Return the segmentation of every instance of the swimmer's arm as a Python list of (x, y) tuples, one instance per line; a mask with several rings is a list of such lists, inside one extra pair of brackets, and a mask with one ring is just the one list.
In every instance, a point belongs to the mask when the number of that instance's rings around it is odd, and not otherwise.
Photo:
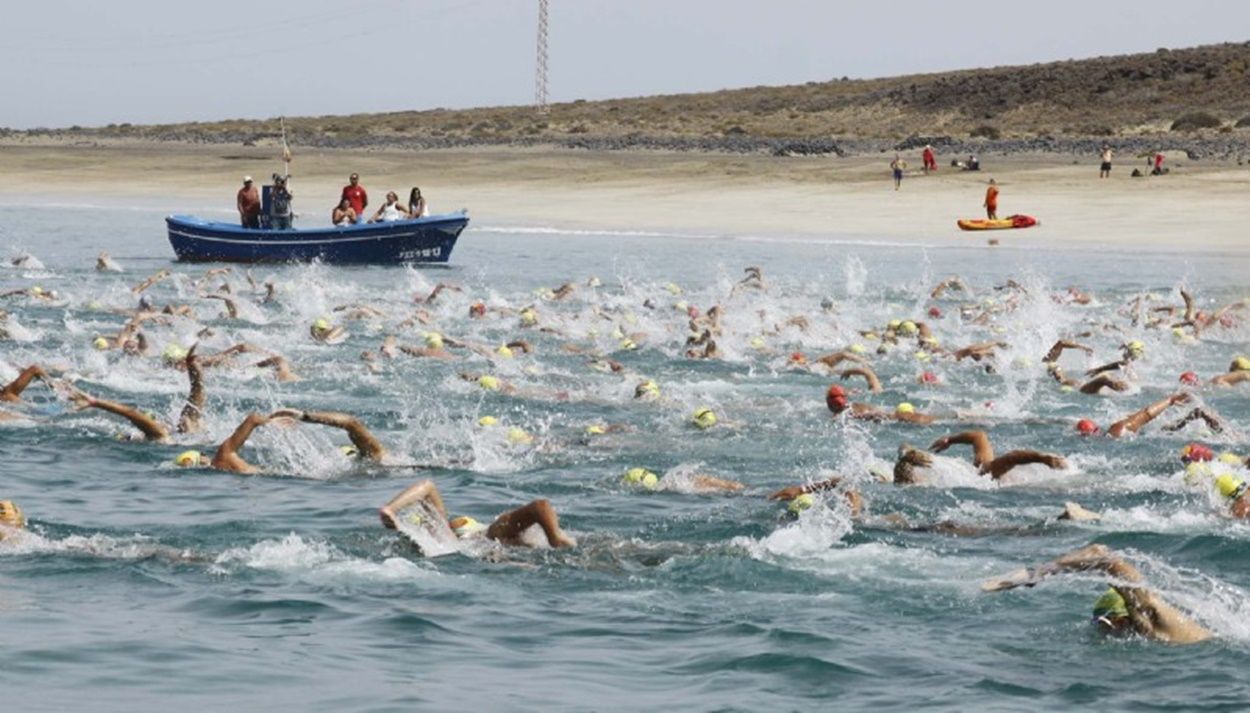
[(982, 584), (983, 591), (1001, 591), (1022, 586), (1034, 586), (1044, 578), (1063, 573), (1095, 570), (1104, 572), (1123, 582), (1139, 582), (1142, 578), (1136, 568), (1121, 559), (1105, 546), (1100, 544), (1092, 544), (1065, 554), (1047, 563), (1015, 572), (1004, 578), (985, 580)]
[(847, 369), (841, 372), (840, 378), (844, 381), (853, 376), (858, 376), (864, 378), (868, 385), (870, 392), (879, 393), (883, 390), (879, 379), (875, 373), (867, 366)]
[(1049, 350), (1043, 359), (1044, 362), (1053, 362), (1057, 360), (1066, 349), (1077, 349), (1091, 355), (1094, 351), (1089, 347), (1070, 340), (1058, 340)]
[(1126, 382), (1115, 378), (1107, 374), (1100, 374), (1082, 385), (1079, 390), (1082, 394), (1092, 395), (1096, 394), (1104, 388), (1108, 388), (1117, 392), (1122, 392), (1127, 390), (1128, 386)]
[(168, 429), (153, 418), (133, 407), (93, 397), (87, 397), (86, 406), (99, 409), (125, 418), (144, 434), (146, 439), (157, 441), (166, 440), (169, 436)]
[(390, 529), (396, 529), (395, 518), (396, 512), (420, 501), (425, 501), (435, 508), (443, 520), (447, 520), (447, 512), (440, 493), (432, 481), (427, 479), (414, 484), (397, 495), (379, 509), (379, 516), (384, 526)]
[(1132, 414), (1124, 419), (1125, 427), (1132, 432), (1135, 432), (1159, 416), (1172, 405), (1188, 401), (1191, 397), (1183, 392), (1178, 392), (1156, 402)]
[(831, 368), (836, 366), (843, 361), (851, 361), (866, 365), (869, 362), (864, 358), (849, 351), (839, 351), (819, 357), (815, 361), (823, 364)]
[(214, 299), (222, 301), (226, 307), (228, 316), (232, 319), (238, 319), (238, 309), (236, 303), (231, 299), (223, 295), (210, 294), (203, 296), (207, 299)]
[(509, 349), (518, 349), (527, 354), (532, 353), (533, 347), (528, 341), (521, 339), (508, 342), (506, 345)]
[(971, 445), (974, 452), (974, 465), (981, 466), (994, 460), (994, 452), (988, 435), (983, 431), (978, 430), (954, 434), (940, 438), (931, 445), (929, 450), (939, 453), (944, 451), (952, 445), (962, 444)]
[[(213, 457), (211, 463), (212, 467), (222, 470), (235, 471), (246, 471), (252, 467), (236, 454), (243, 447), (255, 428), (268, 422), (269, 418), (253, 412), (248, 414), (227, 439), (220, 444)], [(243, 467), (238, 467), (240, 462)]]
[(1193, 323), (1196, 310), (1195, 311), (1193, 296), (1185, 290), (1181, 290), (1180, 293), (1185, 305), (1184, 323), (1189, 324)]
[(361, 455), (371, 460), (378, 461), (384, 457), (386, 452), (383, 446), (361, 422), (351, 415), (335, 412), (305, 411), (299, 419), (305, 422), (336, 427), (345, 430), (353, 444), (357, 447)]
[(842, 477), (835, 477), (822, 481), (801, 485), (795, 485), (784, 488), (773, 493), (768, 496), (768, 500), (791, 500), (800, 495), (805, 494), (829, 490), (836, 488), (842, 481)]
[(182, 410), (179, 420), (178, 429), (180, 433), (187, 433), (193, 430), (198, 430), (198, 424), (206, 399), (205, 391), (203, 385), (202, 370), (195, 352), (198, 343), (190, 348), (184, 361), (189, 379), (190, 387), (187, 403)]
[(699, 488), (709, 490), (717, 490), (729, 492), (737, 492), (742, 490), (746, 487), (739, 482), (707, 475), (696, 475), (692, 477), (693, 484)]
[(1250, 380), (1250, 372), (1244, 371), (1239, 371), (1222, 374), (1213, 378), (1210, 383), (1222, 386), (1233, 386)]
[(168, 270), (163, 269), (132, 288), (132, 292), (136, 294), (143, 292), (157, 282), (166, 278), (170, 274)]
[(1224, 422), (1218, 415), (1213, 413), (1202, 407), (1194, 407), (1186, 416), (1174, 423), (1163, 427), (1164, 431), (1174, 431), (1179, 430), (1192, 421), (1202, 419), (1211, 430), (1217, 433), (1222, 433), (1224, 430)]
[(47, 382), (48, 376), (42, 367), (38, 365), (30, 365), (25, 369), (11, 382), (4, 387), (0, 392), (0, 400), (9, 401), (15, 401), (19, 400), (20, 396), (30, 383), (36, 378), (38, 378)]
[(1110, 371), (1118, 370), (1124, 367), (1126, 362), (1123, 360), (1119, 360), (1090, 369), (1085, 372), (1086, 376), (1092, 377)]
[(993, 479), (997, 479), (1018, 465), (1037, 463), (1043, 464), (1053, 469), (1065, 469), (1067, 465), (1066, 460), (1060, 455), (1030, 450), (1018, 450), (1009, 452), (990, 461), (982, 466), (983, 471), (989, 472)]

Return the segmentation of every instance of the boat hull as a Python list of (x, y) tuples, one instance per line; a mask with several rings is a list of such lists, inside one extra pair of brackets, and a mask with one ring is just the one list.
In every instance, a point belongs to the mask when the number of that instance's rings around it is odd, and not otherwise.
[(377, 264), (444, 263), (448, 261), (457, 240), (470, 219), (463, 213), (430, 216), (418, 219), (327, 228), (284, 230), (246, 229), (233, 224), (208, 221), (189, 216), (170, 216), (166, 218), (169, 241), (179, 261), (190, 262), (277, 263), (320, 261), (335, 264)]

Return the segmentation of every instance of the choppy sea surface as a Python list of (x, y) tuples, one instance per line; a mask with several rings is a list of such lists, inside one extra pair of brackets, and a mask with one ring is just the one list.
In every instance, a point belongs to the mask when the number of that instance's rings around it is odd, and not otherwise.
[[(5, 710), (174, 710), (622, 710), (972, 709), (1241, 710), (1250, 704), (1250, 526), (1226, 518), (1210, 486), (1187, 484), (1178, 450), (1191, 440), (1245, 455), (1248, 386), (1194, 392), (1231, 424), (1222, 434), (1193, 425), (1171, 434), (1154, 422), (1133, 439), (1075, 438), (1072, 423), (1086, 416), (1104, 425), (1175, 390), (1182, 370), (1213, 377), (1248, 347), (1244, 313), (1193, 343), (1131, 319), (1130, 301), (1177, 306), (1184, 286), (1209, 310), (1247, 295), (1248, 254), (1099, 248), (1095, 230), (1078, 247), (1048, 245), (1045, 226), (988, 249), (982, 236), (948, 235), (910, 246), (832, 232), (827, 239), (737, 238), (519, 228), (474, 221), (445, 268), (256, 267), (203, 278), (207, 267), (172, 263), (160, 209), (114, 203), (26, 205), (0, 201), (0, 251), (35, 259), (0, 267), (0, 292), (38, 286), (58, 298), (6, 297), (0, 375), (5, 383), (29, 363), (44, 363), (83, 390), (175, 420), (186, 398), (186, 373), (165, 366), (159, 354), (173, 342), (209, 353), (242, 341), (284, 354), (304, 380), (281, 384), (247, 357), (208, 371), (205, 432), (164, 445), (128, 441), (125, 422), (94, 410), (78, 412), (37, 383), (0, 429), (0, 495), (25, 509), (30, 532), (0, 541), (0, 680)], [(1092, 602), (1106, 587), (1094, 574), (1052, 578), (1033, 588), (983, 595), (979, 581), (1096, 541), (1125, 552), (1157, 590), (1217, 634), (1211, 642), (1185, 647), (1099, 636), (1088, 624)], [(376, 508), (419, 477), (434, 479), (453, 513), (485, 519), (539, 497), (550, 500), (579, 547), (422, 557), (411, 543), (379, 524)], [(249, 476), (174, 467), (172, 459), (187, 447), (211, 451), (247, 413), (287, 407), (355, 413), (393, 453), (390, 466), (364, 464), (342, 456), (343, 434), (309, 426), (260, 428), (243, 452), (266, 473)], [(1066, 455), (1067, 470), (1023, 467), (997, 484), (974, 472), (967, 452), (951, 451), (940, 482), (917, 488), (884, 483), (898, 448), (971, 427), (987, 429), (998, 451), (1031, 447)], [(832, 418), (822, 396), (837, 375), (792, 364), (792, 352), (815, 356), (863, 343), (885, 391), (853, 398), (889, 409), (904, 401), (947, 419), (927, 427)], [(1095, 353), (1068, 352), (1061, 361), (1070, 375), (1117, 358), (1119, 345), (1136, 338), (1146, 345), (1124, 393), (1093, 397), (1059, 389), (1040, 362), (1054, 340), (1079, 334)], [(147, 291), (158, 305), (192, 305), (195, 316), (144, 326), (153, 357), (92, 349), (95, 336), (116, 334), (138, 299), (130, 287), (163, 267), (174, 274)], [(882, 329), (890, 319), (926, 321), (947, 349), (992, 339), (1007, 343), (988, 364), (924, 355), (913, 341), (881, 353), (860, 330)], [(535, 350), (509, 359), (460, 350), (454, 362), (402, 356), (365, 363), (388, 333), (415, 347), (432, 331), (489, 347), (523, 337)], [(832, 494), (796, 518), (766, 496), (777, 488), (837, 474), (864, 494), (869, 513), (857, 522)], [(724, 310), (720, 360), (686, 359), (687, 306)], [(743, 493), (700, 495), (688, 485), (695, 472), (743, 482)], [(351, 333), (336, 347), (312, 341), (308, 326), (324, 316)], [(483, 390), (458, 374), (487, 372), (519, 388), (515, 396)], [(955, 522), (993, 534), (957, 536), (905, 529), (909, 525)], [(659, 473), (661, 488), (647, 492), (621, 483), (632, 466)], [(1097, 523), (1055, 521), (1066, 500), (1104, 514)], [(767, 288), (734, 288), (746, 266), (761, 266)], [(932, 286), (955, 274), (971, 289), (930, 299)], [(691, 412), (706, 405), (721, 418), (714, 429), (693, 428)], [(635, 385), (648, 378), (659, 384), (660, 400), (634, 400)], [(369, 305), (380, 315), (346, 321), (339, 305)], [(96, 272), (98, 251), (107, 249), (125, 272)], [(1069, 285), (1089, 291), (1090, 305), (1065, 303)], [(226, 284), (238, 308), (233, 320), (216, 298)], [(523, 326), (515, 311), (533, 304), (539, 328)], [(594, 369), (595, 357), (619, 361), (621, 373)], [(545, 292), (569, 281), (577, 288), (560, 301)], [(586, 427), (611, 423), (625, 430), (593, 436)], [(467, 316), (478, 299), (490, 307), (484, 320)], [(440, 282), (458, 286), (418, 305)], [(262, 302), (264, 281), (275, 283), (275, 300)], [(927, 369), (941, 384), (918, 383)]]

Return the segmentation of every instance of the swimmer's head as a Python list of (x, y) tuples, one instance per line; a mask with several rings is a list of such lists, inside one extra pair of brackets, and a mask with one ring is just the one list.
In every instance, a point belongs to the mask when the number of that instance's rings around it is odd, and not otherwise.
[(522, 325), (528, 327), (536, 325), (538, 321), (537, 313), (532, 308), (526, 308), (521, 311), (519, 316)]
[(797, 351), (792, 353), (789, 357), (789, 363), (797, 365), (802, 365), (807, 364), (807, 359), (805, 355), (801, 352)]
[(887, 323), (887, 327), (889, 331), (894, 332), (898, 331), (903, 321), (896, 319), (892, 319)]
[(1215, 456), (1214, 452), (1206, 446), (1196, 443), (1190, 443), (1183, 447), (1180, 452), (1181, 461), (1185, 463), (1198, 462), (1208, 462), (1214, 460)]
[(498, 391), (500, 387), (499, 380), (495, 377), (487, 374), (478, 376), (477, 383), (482, 389), (490, 391)]
[(754, 349), (761, 350), (765, 348), (766, 344), (765, 340), (760, 336), (755, 336), (749, 341), (749, 345)]
[(910, 402), (902, 402), (896, 406), (895, 413), (899, 415), (909, 415), (915, 413), (915, 408)]
[(92, 343), (93, 347), (98, 350), (106, 350), (109, 346), (109, 342), (106, 338), (101, 336), (94, 339)]
[(618, 344), (619, 350), (630, 351), (637, 349), (637, 345), (634, 341), (627, 337), (623, 337)]
[(424, 336), (425, 343), (428, 348), (436, 350), (440, 350), (444, 348), (444, 341), (442, 335), (437, 332), (427, 332)]
[(636, 386), (634, 394), (634, 399), (654, 399), (659, 397), (660, 391), (657, 383), (652, 380), (645, 380)]
[(188, 450), (179, 454), (174, 460), (175, 465), (179, 467), (197, 467), (203, 465), (207, 465), (207, 461), (200, 451), (196, 450)]
[(1232, 362), (1230, 371), (1250, 371), (1250, 358), (1239, 354)]
[(496, 350), (495, 354), (501, 358), (509, 359), (514, 356), (513, 350), (505, 344), (500, 346)]
[(898, 333), (904, 336), (911, 336), (917, 334), (918, 328), (915, 322), (908, 320), (900, 323), (897, 330)]
[(468, 516), (459, 516), (449, 521), (448, 524), (457, 538), (464, 538), (483, 531), (487, 529), (487, 526)]
[(486, 305), (481, 302), (474, 302), (469, 309), (469, 316), (472, 318), (481, 318), (485, 316), (486, 312)]
[(606, 427), (597, 424), (593, 424), (585, 427), (585, 434), (588, 436), (603, 435), (607, 433)]
[(329, 321), (324, 318), (319, 318), (311, 325), (311, 330), (313, 334), (320, 335), (329, 331), (331, 327)]
[(802, 493), (791, 500), (788, 506), (789, 512), (796, 515), (813, 507), (815, 503), (813, 495), (806, 493)]
[(1196, 486), (1208, 481), (1213, 474), (1210, 466), (1205, 462), (1195, 461), (1190, 462), (1186, 465), (1184, 479), (1187, 485)]
[(1141, 340), (1131, 340), (1124, 347), (1126, 352), (1129, 357), (1135, 359), (1144, 356), (1145, 346)]
[(1120, 630), (1129, 624), (1130, 617), (1126, 601), (1120, 593), (1114, 588), (1110, 588), (1096, 600), (1093, 609), (1093, 621), (1101, 627), (1110, 631)]
[(1200, 382), (1199, 376), (1194, 371), (1187, 371), (1180, 374), (1179, 379), (1178, 379), (1181, 384), (1189, 386), (1197, 386)]
[(533, 435), (521, 428), (517, 427), (513, 427), (508, 429), (507, 438), (508, 442), (517, 445), (525, 445), (533, 443), (534, 439)]
[(826, 393), (826, 404), (828, 409), (835, 414), (844, 411), (849, 405), (848, 397), (844, 388), (839, 385), (835, 384), (830, 386)]
[(1083, 436), (1090, 436), (1098, 434), (1100, 429), (1096, 423), (1090, 419), (1080, 419), (1076, 424), (1076, 429), (1079, 434)]
[(1215, 485), (1219, 493), (1228, 499), (1235, 500), (1241, 497), (1247, 491), (1247, 485), (1244, 481), (1229, 474), (1222, 474), (1215, 479)]
[(176, 364), (186, 359), (188, 353), (187, 350), (177, 343), (171, 343), (165, 347), (162, 353), (163, 360), (168, 364)]
[(717, 425), (718, 419), (714, 411), (707, 407), (699, 407), (692, 413), (692, 422), (698, 429), (705, 430)]
[(937, 307), (935, 306), (928, 309), (928, 316), (935, 319), (940, 319), (943, 315), (942, 311)]
[(146, 293), (139, 298), (138, 304), (139, 308), (145, 311), (151, 311), (154, 307), (154, 302), (151, 296)]
[(1229, 451), (1225, 451), (1218, 456), (1218, 461), (1226, 465), (1239, 466), (1244, 462), (1241, 456)]
[(940, 379), (934, 372), (925, 370), (919, 377), (919, 382), (925, 384), (935, 384), (940, 383)]
[(7, 500), (0, 500), (0, 524), (17, 529), (21, 529), (25, 527), (26, 521), (22, 511), (14, 502)]
[(353, 445), (342, 445), (338, 447), (339, 452), (345, 457), (350, 458), (357, 457), (359, 454), (359, 449)]
[(856, 354), (862, 354), (866, 352), (866, 348), (864, 345), (857, 343), (853, 343), (849, 348), (849, 352)]
[(683, 291), (682, 288), (675, 283), (669, 282), (665, 288), (670, 294), (675, 295), (681, 295)]
[(644, 468), (637, 467), (627, 470), (622, 479), (625, 484), (638, 486), (650, 490), (655, 490), (658, 486), (659, 480), (656, 474)]

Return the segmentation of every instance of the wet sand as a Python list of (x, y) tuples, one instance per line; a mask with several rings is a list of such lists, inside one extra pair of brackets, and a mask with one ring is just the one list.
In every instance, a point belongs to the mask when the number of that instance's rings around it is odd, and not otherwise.
[[(1129, 178), (1132, 167), (1144, 166), (1144, 159), (1118, 160), (1111, 180), (1098, 180), (1097, 158), (1055, 155), (984, 157), (982, 172), (963, 172), (946, 166), (952, 157), (939, 155), (940, 171), (928, 176), (910, 170), (900, 191), (894, 192), (888, 169), (889, 156), (848, 158), (744, 156), (633, 151), (602, 152), (544, 149), (484, 148), (416, 152), (303, 149), (293, 148), (292, 185), (304, 226), (325, 223), (349, 172), (359, 171), (375, 208), (392, 189), (406, 198), (409, 187), (419, 184), (435, 212), (468, 208), (480, 225), (659, 231), (704, 235), (863, 237), (896, 241), (985, 240), (986, 234), (960, 232), (954, 225), (959, 217), (981, 217), (986, 180), (995, 177), (1001, 188), (999, 216), (1025, 212), (1043, 223), (1028, 236), (1077, 245), (1112, 245), (1235, 250), (1246, 245), (1245, 226), (1250, 220), (1250, 168), (1169, 157), (1170, 176)], [(203, 146), (164, 144), (77, 145), (0, 143), (0, 201), (39, 204), (113, 198), (180, 212), (231, 211), (241, 177), (247, 173), (262, 181), (282, 165), (275, 147)], [(1020, 233), (1005, 230), (992, 235), (1004, 240)], [(904, 155), (916, 167), (920, 157)]]

